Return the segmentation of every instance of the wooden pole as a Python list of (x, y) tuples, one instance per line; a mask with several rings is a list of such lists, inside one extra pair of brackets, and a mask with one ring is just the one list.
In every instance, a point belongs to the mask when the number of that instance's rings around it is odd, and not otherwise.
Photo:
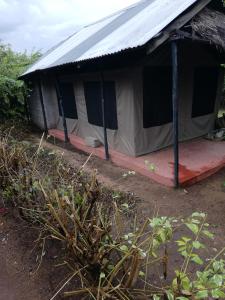
[(25, 97), (24, 102), (24, 109), (27, 119), (28, 122), (30, 122), (30, 115), (28, 101), (27, 99), (28, 97), (29, 96)]
[(69, 141), (68, 131), (66, 119), (64, 111), (63, 104), (62, 94), (60, 88), (60, 86), (58, 78), (56, 78), (55, 83), (56, 92), (60, 108), (62, 116), (63, 122), (64, 133), (65, 143), (68, 143)]
[(38, 80), (38, 86), (40, 98), (40, 100), (43, 116), (44, 124), (44, 128), (46, 135), (48, 132), (48, 128), (47, 123), (46, 112), (43, 98), (42, 85), (41, 79), (41, 75), (39, 75)]
[(105, 159), (108, 160), (109, 160), (109, 150), (108, 143), (107, 130), (106, 126), (105, 111), (105, 101), (104, 84), (104, 77), (102, 72), (101, 75), (101, 95), (102, 111), (103, 128), (104, 132), (104, 139), (105, 155)]
[(179, 122), (178, 124), (179, 120), (178, 110), (179, 106), (178, 91), (178, 50), (177, 41), (173, 40), (171, 44), (172, 60), (172, 92), (173, 112), (173, 137), (174, 157), (174, 184), (175, 188), (179, 188)]

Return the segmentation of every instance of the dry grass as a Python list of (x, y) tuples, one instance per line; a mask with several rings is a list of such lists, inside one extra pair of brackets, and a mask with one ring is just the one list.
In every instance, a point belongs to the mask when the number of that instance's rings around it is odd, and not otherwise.
[[(163, 299), (167, 294), (169, 299), (175, 295), (182, 300), (199, 298), (193, 298), (198, 291), (194, 284), (187, 289), (186, 281), (189, 264), (194, 259), (199, 262), (199, 257), (194, 251), (193, 245), (199, 246), (199, 240), (206, 222), (204, 214), (196, 214), (186, 220), (177, 220), (173, 218), (161, 217), (156, 216), (139, 224), (134, 216), (129, 216), (129, 226), (123, 226), (128, 219), (124, 216), (129, 210), (130, 196), (105, 189), (97, 182), (95, 170), (90, 177), (83, 172), (83, 167), (74, 170), (64, 162), (62, 154), (47, 151), (42, 148), (42, 139), (38, 147), (13, 139), (12, 130), (5, 130), (0, 137), (0, 183), (1, 189), (0, 196), (7, 206), (12, 205), (20, 210), (21, 216), (38, 227), (40, 232), (39, 242), (42, 246), (42, 253), (44, 253), (47, 240), (55, 240), (61, 243), (66, 250), (67, 257), (62, 264), (70, 271), (70, 275), (65, 281), (51, 300), (64, 290), (64, 297), (74, 297), (74, 299), (117, 299), (121, 300), (138, 299)], [(173, 240), (173, 233), (182, 226), (187, 226), (194, 234), (194, 238), (188, 236), (187, 249), (182, 250), (185, 268), (178, 271), (176, 279), (179, 284), (170, 286), (166, 284), (168, 269), (168, 246)], [(76, 282), (74, 289), (69, 287), (72, 282)], [(153, 275), (158, 278), (157, 284), (152, 279)], [(154, 274), (157, 266), (159, 266), (159, 274)], [(185, 241), (181, 240), (177, 241), (183, 245)], [(184, 292), (189, 296), (185, 298)], [(181, 286), (184, 281), (185, 287)], [(41, 264), (43, 255), (41, 255)]]

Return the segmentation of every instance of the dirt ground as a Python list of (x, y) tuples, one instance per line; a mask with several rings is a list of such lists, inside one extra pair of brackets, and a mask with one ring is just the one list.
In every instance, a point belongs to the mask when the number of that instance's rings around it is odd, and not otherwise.
[[(38, 236), (38, 232), (37, 229), (30, 227), (30, 225), (19, 217), (18, 213), (5, 213), (1, 208), (0, 217), (0, 300), (49, 300), (58, 290), (61, 287), (63, 282), (68, 275), (64, 268), (55, 266), (63, 261), (63, 257), (57, 257), (59, 245), (51, 244), (46, 245), (45, 255), (42, 258), (42, 264), (40, 264), (40, 259), (42, 251), (41, 247), (35, 247)], [(60, 297), (55, 297), (56, 300), (61, 299)]]
[[(118, 167), (109, 162), (103, 161), (95, 157), (91, 157), (89, 161), (85, 166), (85, 170), (92, 173), (93, 169), (98, 169), (98, 177), (99, 181), (112, 188), (133, 193), (140, 199), (137, 206), (138, 218), (143, 219), (146, 217), (151, 217), (157, 210), (159, 215), (176, 216), (187, 216), (196, 211), (202, 211), (208, 213), (208, 221), (212, 226), (213, 230), (216, 235), (216, 239), (213, 243), (213, 247), (219, 249), (224, 245), (225, 229), (224, 221), (225, 219), (225, 169), (210, 178), (185, 189), (176, 190), (162, 186), (138, 174), (122, 177), (128, 171)], [(49, 300), (53, 296), (57, 286), (65, 275), (60, 273), (60, 270), (54, 267), (56, 263), (54, 253), (54, 247), (50, 249), (44, 258), (44, 263), (37, 273), (33, 274), (38, 264), (36, 252), (32, 251), (34, 245), (33, 243), (37, 236), (35, 229), (26, 227), (29, 226), (17, 216), (13, 218), (9, 215), (0, 212), (0, 300)], [(64, 158), (70, 162), (72, 166), (79, 166), (85, 163), (88, 156), (83, 153), (76, 151), (69, 146), (63, 149), (63, 143), (54, 144), (45, 142), (44, 146), (59, 151), (64, 152)], [(37, 137), (31, 137), (34, 143), (38, 142)]]
[(30, 235), (33, 232), (20, 222), (17, 222), (12, 218), (0, 215), (0, 220), (0, 284), (0, 300), (16, 300), (35, 299), (39, 300), (44, 299), (44, 295), (48, 296), (49, 288), (47, 273), (43, 277), (38, 274), (38, 276), (31, 276), (34, 266), (31, 251), (33, 247), (32, 241), (33, 240)]

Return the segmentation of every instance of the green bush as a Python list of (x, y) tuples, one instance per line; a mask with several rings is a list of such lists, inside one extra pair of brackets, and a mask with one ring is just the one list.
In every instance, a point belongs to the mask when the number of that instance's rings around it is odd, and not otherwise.
[(27, 69), (29, 65), (35, 62), (40, 56), (40, 52), (35, 52), (28, 54), (27, 52), (21, 53), (14, 52), (9, 45), (1, 44), (0, 42), (0, 120), (24, 116), (24, 102), (29, 92), (28, 88), (22, 80), (18, 80), (18, 77)]

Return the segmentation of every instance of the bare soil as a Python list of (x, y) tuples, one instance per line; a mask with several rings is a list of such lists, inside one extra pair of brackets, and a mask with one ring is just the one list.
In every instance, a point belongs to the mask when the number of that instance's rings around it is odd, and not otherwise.
[[(128, 171), (118, 167), (109, 162), (107, 162), (95, 157), (91, 157), (89, 161), (85, 166), (86, 172), (92, 172), (94, 168), (98, 170), (98, 180), (111, 188), (118, 190), (134, 193), (142, 201), (138, 201), (137, 210), (138, 217), (142, 219), (153, 216), (157, 211), (159, 215), (176, 216), (187, 216), (196, 211), (202, 211), (208, 213), (208, 222), (211, 224), (216, 237), (211, 247), (219, 249), (224, 245), (225, 235), (225, 189), (224, 185), (225, 179), (225, 168), (213, 176), (184, 190), (180, 189), (176, 190), (162, 186), (138, 174), (127, 176), (125, 179), (122, 175)], [(57, 263), (56, 251), (53, 246), (49, 248), (47, 253), (43, 259), (44, 262), (36, 274), (35, 271), (38, 265), (37, 253), (33, 250), (34, 242), (37, 237), (37, 231), (29, 227), (27, 223), (20, 219), (18, 216), (14, 217), (0, 212), (0, 300), (47, 300), (52, 297), (66, 275), (58, 268), (54, 268)], [(85, 163), (88, 157), (87, 155), (75, 150), (70, 146), (66, 146), (62, 143), (58, 142), (55, 144), (45, 142), (44, 146), (56, 150), (63, 152), (65, 159), (69, 161), (72, 166), (79, 166)], [(33, 136), (31, 140), (35, 143), (39, 142), (37, 136)]]
[[(33, 227), (20, 217), (17, 210), (4, 213), (1, 208), (0, 219), (0, 300), (48, 300), (52, 298), (67, 279), (70, 274), (63, 266), (56, 267), (63, 262), (63, 256), (65, 252), (60, 243), (59, 244), (48, 241), (45, 245), (45, 250), (44, 255), (41, 260), (42, 248), (40, 243), (36, 243), (39, 236), (39, 232), (37, 228)], [(59, 295), (53, 299), (57, 300), (62, 299)], [(58, 256), (60, 252), (62, 255)]]

